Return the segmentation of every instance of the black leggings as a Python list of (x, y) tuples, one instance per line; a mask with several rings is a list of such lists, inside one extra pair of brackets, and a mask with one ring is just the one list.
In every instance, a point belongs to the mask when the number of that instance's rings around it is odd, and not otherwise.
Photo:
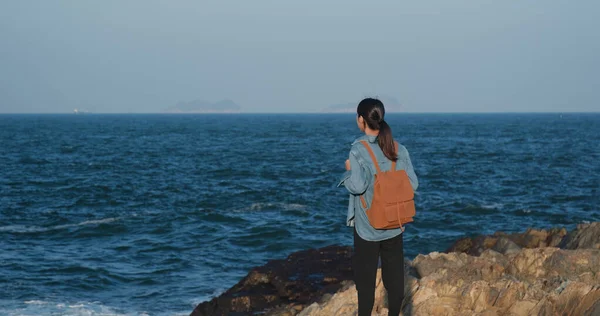
[(383, 283), (388, 295), (389, 315), (399, 315), (404, 297), (404, 268), (403, 245), (403, 234), (390, 239), (377, 242), (366, 241), (359, 236), (355, 228), (354, 233), (354, 251), (353, 262), (354, 278), (358, 294), (358, 316), (370, 316), (374, 305), (374, 301), (377, 271), (379, 258), (381, 256), (382, 275)]

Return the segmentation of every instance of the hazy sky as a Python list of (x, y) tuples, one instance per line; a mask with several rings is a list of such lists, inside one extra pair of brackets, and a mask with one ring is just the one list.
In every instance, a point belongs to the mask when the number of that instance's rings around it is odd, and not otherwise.
[(0, 1), (0, 112), (68, 112), (77, 107), (97, 112), (158, 112), (180, 101), (233, 99), (247, 112), (314, 112), (335, 103), (357, 102), (364, 96), (386, 95), (396, 97), (407, 112), (544, 111), (600, 111), (600, 1), (497, 1), (483, 0), (391, 1), (309, 0), (297, 1), (265, 0), (213, 1)]

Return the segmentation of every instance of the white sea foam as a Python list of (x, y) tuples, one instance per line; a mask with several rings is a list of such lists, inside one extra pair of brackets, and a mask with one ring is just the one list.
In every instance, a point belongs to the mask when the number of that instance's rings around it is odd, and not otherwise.
[(197, 304), (209, 301), (219, 296), (227, 291), (227, 288), (223, 287), (217, 287), (210, 295), (206, 295), (198, 297), (197, 297), (189, 301), (190, 304), (195, 308)]
[(48, 227), (35, 226), (15, 225), (0, 226), (0, 232), (26, 233), (46, 232), (49, 231), (57, 230), (74, 227), (90, 225), (95, 225), (114, 222), (120, 219), (118, 216), (114, 218), (109, 218), (97, 220), (89, 220), (74, 224), (57, 225)]
[(248, 207), (240, 209), (234, 210), (240, 212), (257, 211), (261, 211), (267, 209), (276, 209), (286, 211), (302, 210), (306, 210), (307, 206), (306, 205), (291, 203), (253, 203)]
[(485, 204), (481, 205), (482, 208), (487, 209), (492, 209), (499, 210), (503, 208), (504, 206), (503, 204), (499, 203), (491, 203), (489, 204)]
[(15, 316), (27, 316), (50, 315), (77, 316), (149, 316), (144, 312), (133, 312), (127, 313), (119, 312), (114, 308), (103, 305), (98, 302), (78, 302), (70, 303), (54, 302), (39, 300), (31, 300), (20, 303), (16, 301), (6, 301), (0, 300), (0, 306), (5, 306), (0, 308), (0, 315)]

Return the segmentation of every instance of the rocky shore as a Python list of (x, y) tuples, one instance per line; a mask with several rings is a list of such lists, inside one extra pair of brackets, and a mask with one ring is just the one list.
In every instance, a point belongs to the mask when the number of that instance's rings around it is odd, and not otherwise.
[[(600, 223), (580, 224), (572, 233), (562, 229), (541, 230), (529, 229), (523, 233), (509, 234), (498, 232), (492, 235), (460, 239), (444, 253), (433, 253), (418, 256), (405, 264), (406, 295), (402, 312), (406, 315), (600, 315)], [(351, 258), (351, 247), (331, 247), (294, 253), (284, 260), (275, 260), (253, 270), (235, 286), (215, 299), (198, 305), (191, 315), (246, 315), (250, 314), (303, 316), (324, 315), (356, 315), (357, 299), (355, 287), (352, 281)], [(374, 315), (387, 315), (385, 290), (378, 272)]]

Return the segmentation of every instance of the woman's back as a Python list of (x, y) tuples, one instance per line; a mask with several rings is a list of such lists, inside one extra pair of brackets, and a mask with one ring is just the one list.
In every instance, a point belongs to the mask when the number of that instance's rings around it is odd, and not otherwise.
[[(385, 217), (396, 212), (390, 212), (388, 200), (380, 197), (396, 196), (396, 181), (384, 181), (390, 176), (405, 175), (401, 172), (387, 173), (394, 164), (396, 170), (407, 171), (400, 186), (406, 187), (406, 176), (413, 189), (417, 190), (418, 182), (406, 148), (400, 145), (396, 146), (389, 126), (384, 119), (385, 111), (382, 101), (368, 98), (361, 101), (357, 108), (356, 124), (365, 135), (359, 138), (353, 143), (346, 165), (346, 172), (340, 184), (345, 186), (350, 193), (347, 218), (347, 226), (354, 226), (354, 246), (353, 267), (358, 295), (358, 316), (371, 316), (374, 300), (375, 283), (379, 258), (381, 256), (383, 282), (388, 294), (389, 315), (396, 315), (400, 314), (404, 293), (403, 228), (387, 229), (377, 229), (372, 226), (366, 213), (372, 203), (376, 204), (372, 211), (379, 209), (378, 205), (385, 205)], [(394, 193), (389, 195), (379, 194), (385, 182), (393, 185), (384, 187), (388, 191)], [(381, 179), (375, 186), (375, 176), (380, 171), (386, 173), (381, 175)], [(373, 203), (375, 189), (377, 199)], [(374, 160), (378, 161), (376, 166)]]
[[(354, 159), (359, 167), (354, 172), (348, 173), (342, 181), (351, 193), (348, 209), (347, 224), (355, 226), (358, 234), (363, 238), (367, 240), (377, 241), (393, 237), (401, 233), (401, 229), (395, 229), (379, 230), (372, 227), (366, 214), (366, 210), (370, 207), (373, 199), (375, 175), (377, 173), (377, 169), (367, 149), (360, 141), (366, 141), (368, 142), (378, 162), (381, 171), (390, 171), (393, 162), (387, 157), (379, 146), (377, 140), (377, 136), (364, 135), (353, 142), (350, 154), (351, 163)], [(404, 146), (399, 145), (397, 155), (396, 170), (405, 170), (408, 176), (414, 191), (418, 186), (418, 181), (413, 169), (408, 152)]]

